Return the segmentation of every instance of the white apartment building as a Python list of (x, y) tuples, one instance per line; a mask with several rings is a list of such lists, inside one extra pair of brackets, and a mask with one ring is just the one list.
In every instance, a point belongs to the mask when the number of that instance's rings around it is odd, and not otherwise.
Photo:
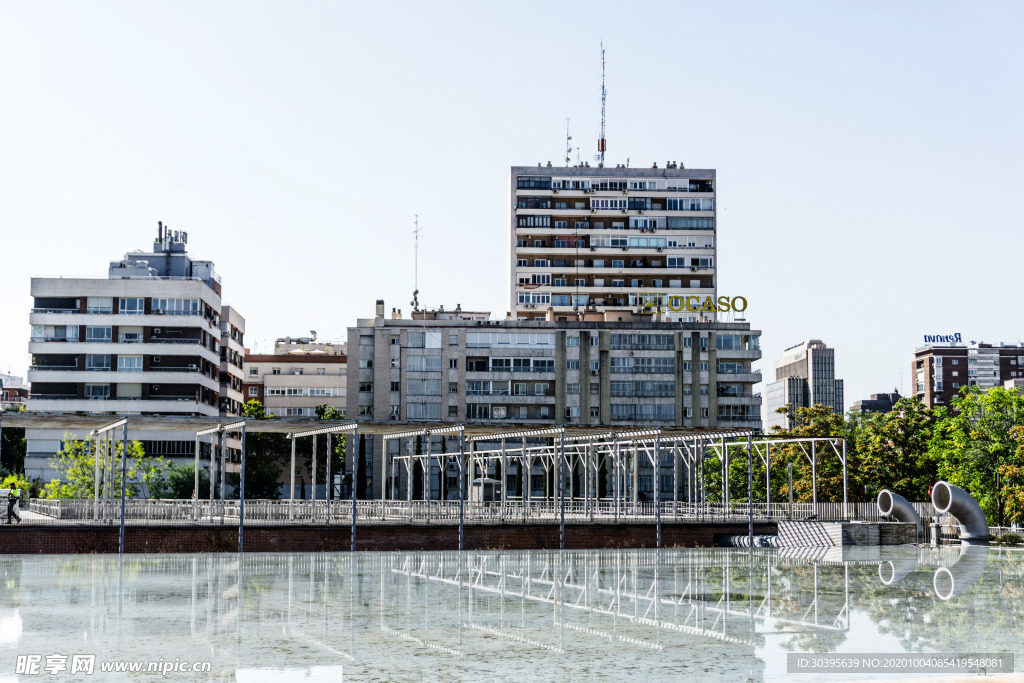
[(318, 342), (314, 337), (298, 338), (283, 337), (276, 340), (273, 354), (246, 354), (244, 360), (244, 386), (245, 400), (259, 400), (270, 414), (281, 417), (315, 417), (317, 407), (326, 404), (346, 414), (347, 366), (346, 346), (342, 343)]
[[(240, 369), (245, 321), (236, 311), (221, 304), (221, 282), (211, 261), (193, 260), (186, 252), (187, 233), (165, 230), (161, 223), (152, 252), (133, 252), (110, 264), (107, 278), (33, 278), (29, 380), (33, 387), (26, 406), (31, 411), (125, 415), (237, 415), (241, 400)], [(28, 429), (26, 474), (48, 481), (56, 475), (48, 463), (67, 436), (60, 430)], [(129, 431), (129, 439), (142, 441), (147, 453), (190, 460), (194, 457), (194, 435), (187, 433)], [(207, 449), (199, 455), (209, 457)]]
[(717, 313), (703, 304), (717, 300), (716, 255), (716, 171), (711, 169), (687, 169), (671, 161), (663, 168), (591, 167), (587, 164), (571, 167), (511, 167), (510, 310), (517, 319), (543, 319), (549, 306), (556, 314), (589, 308), (600, 311), (635, 310), (644, 305), (657, 304), (668, 308), (669, 297), (682, 297), (678, 311), (666, 310), (660, 320), (692, 322), (717, 320)]

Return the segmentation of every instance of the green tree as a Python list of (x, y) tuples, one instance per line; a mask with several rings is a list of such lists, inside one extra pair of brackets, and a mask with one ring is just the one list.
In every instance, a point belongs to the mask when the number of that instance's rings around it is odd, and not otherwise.
[[(856, 448), (851, 448), (849, 441), (856, 439), (856, 433), (851, 433), (849, 426), (842, 416), (836, 415), (830, 408), (820, 404), (794, 409), (789, 405), (776, 411), (790, 416), (789, 428), (774, 427), (771, 435), (786, 438), (826, 437), (847, 438), (847, 476), (851, 501), (855, 499), (859, 484), (859, 462)], [(794, 500), (800, 502), (812, 502), (814, 490), (811, 465), (809, 460), (812, 450), (809, 445), (785, 444), (772, 449), (772, 499), (780, 501), (788, 498), (787, 465), (793, 464)], [(816, 458), (817, 500), (821, 502), (841, 502), (843, 498), (843, 465), (835, 450), (828, 443), (820, 442), (815, 446)]]
[[(45, 486), (43, 497), (54, 498), (75, 498), (86, 499), (93, 498), (95, 477), (94, 441), (92, 437), (84, 441), (70, 439), (66, 434), (63, 449), (55, 454), (49, 464), (61, 475)], [(167, 464), (161, 456), (148, 456), (139, 441), (133, 441), (128, 444), (125, 485), (126, 497), (146, 496), (151, 485), (162, 478)], [(101, 440), (100, 445), (100, 482), (101, 490), (109, 481), (115, 494), (119, 497), (121, 486), (121, 455), (124, 443), (115, 440), (113, 456), (109, 469), (105, 469), (107, 458), (103, 457)]]
[(889, 413), (872, 415), (860, 428), (856, 441), (856, 448), (860, 464), (859, 475), (861, 484), (866, 485), (870, 495), (876, 495), (881, 489), (888, 489), (912, 501), (927, 501), (929, 487), (938, 478), (938, 464), (929, 449), (935, 425), (935, 416), (919, 399), (900, 398)]
[[(280, 481), (286, 451), (290, 453), (286, 436), (282, 434), (254, 432), (246, 434), (245, 475), (245, 499), (280, 499)], [(260, 420), (273, 419), (273, 414), (269, 414), (259, 400), (250, 400), (243, 405), (242, 417)], [(236, 498), (239, 490), (240, 479), (238, 474), (230, 474), (226, 478), (229, 484), (234, 487)]]
[(23, 473), (25, 460), (26, 449), (25, 428), (19, 428), (5, 427), (0, 434), (0, 467), (11, 473)]
[[(195, 488), (194, 464), (172, 465), (165, 472), (161, 478), (153, 482), (150, 487), (151, 498), (166, 499), (191, 499)], [(202, 500), (204, 491), (209, 491), (209, 471), (205, 468), (199, 468), (199, 489), (195, 493)]]
[(1024, 426), (1024, 399), (1019, 390), (996, 387), (986, 390), (973, 386), (962, 390), (959, 396), (953, 399), (949, 409), (941, 408), (935, 410), (936, 423), (930, 446), (930, 456), (937, 461), (939, 477), (968, 491), (979, 503), (989, 519), (1001, 526), (1003, 522), (1003, 507), (1001, 503), (1001, 466), (1013, 465), (1021, 444), (1020, 433), (1015, 427)]

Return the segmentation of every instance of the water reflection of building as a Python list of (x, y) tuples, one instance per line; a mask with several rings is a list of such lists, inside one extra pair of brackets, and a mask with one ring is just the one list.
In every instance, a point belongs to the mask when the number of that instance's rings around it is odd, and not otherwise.
[[(244, 666), (304, 669), (312, 665), (344, 667), (346, 673), (416, 679), (426, 670), (469, 679), (527, 666), (549, 678), (643, 670), (653, 677), (766, 678), (765, 663), (783, 658), (786, 651), (832, 652), (868, 620), (851, 620), (851, 613), (867, 614), (880, 633), (894, 633), (907, 650), (948, 647), (967, 630), (993, 647), (1019, 648), (1023, 627), (1001, 617), (1000, 603), (1012, 598), (1021, 573), (1020, 563), (1011, 560), (950, 590), (949, 601), (938, 599), (931, 585), (937, 567), (947, 566), (954, 581), (964, 576), (961, 555), (940, 550), (851, 548), (746, 550), (735, 549), (297, 554), (238, 555), (2, 558), (0, 657), (57, 651), (96, 652), (103, 658), (186, 658), (214, 661), (214, 674), (229, 675)], [(980, 621), (962, 619), (972, 613), (989, 615)]]

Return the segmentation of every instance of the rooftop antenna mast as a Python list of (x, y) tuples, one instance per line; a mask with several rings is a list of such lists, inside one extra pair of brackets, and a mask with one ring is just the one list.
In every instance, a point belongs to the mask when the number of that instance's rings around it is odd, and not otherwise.
[(570, 118), (566, 116), (566, 147), (565, 166), (568, 167), (571, 161), (571, 153), (573, 150), (571, 143), (572, 139), (569, 129)]
[(418, 296), (419, 292), (418, 287), (418, 239), (420, 231), (421, 231), (418, 225), (418, 214), (414, 216), (414, 223), (415, 227), (413, 232), (414, 234), (414, 286), (413, 299), (410, 303), (414, 310), (418, 310)]
[(606, 144), (605, 129), (606, 90), (605, 83), (605, 53), (602, 39), (601, 44), (601, 114), (600, 135), (598, 143), (599, 160), (599, 167), (603, 168), (605, 159)]

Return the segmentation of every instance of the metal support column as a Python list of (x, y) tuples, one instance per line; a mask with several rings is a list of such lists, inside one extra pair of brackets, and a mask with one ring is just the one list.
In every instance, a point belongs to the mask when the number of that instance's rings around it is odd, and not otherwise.
[(199, 468), (200, 439), (198, 435), (195, 438), (194, 467), (194, 487), (192, 496), (193, 510), (193, 520), (194, 522), (198, 520), (198, 496), (200, 495), (199, 488), (199, 476), (198, 472)]
[(352, 484), (351, 489), (352, 505), (351, 544), (351, 550), (355, 552), (356, 546), (357, 499), (357, 486), (359, 471), (359, 435), (357, 426), (352, 433), (354, 456), (352, 462)]
[(290, 465), (290, 483), (289, 506), (289, 520), (294, 520), (295, 516), (294, 511), (295, 497), (294, 499), (295, 487), (296, 461), (296, 446), (294, 434), (289, 434), (288, 437), (290, 441), (291, 458)]
[(654, 480), (653, 484), (654, 492), (656, 531), (656, 548), (660, 549), (661, 545), (661, 517), (660, 484), (661, 443), (660, 430), (655, 436)]
[(563, 461), (565, 456), (564, 449), (564, 431), (561, 431), (560, 436), (557, 473), (559, 485), (558, 489), (559, 493), (560, 521), (560, 549), (565, 550), (565, 505), (564, 488)]
[(430, 469), (432, 446), (431, 438), (428, 430), (424, 430), (423, 440), (426, 446), (426, 452), (420, 460), (421, 469), (423, 473), (422, 480), (422, 489), (424, 505), (426, 510), (425, 517), (427, 525), (430, 523), (430, 504), (432, 488), (430, 479), (431, 475)]
[(100, 512), (100, 458), (99, 435), (95, 435), (95, 439), (91, 443), (94, 461), (94, 520), (99, 520)]
[(752, 465), (754, 453), (752, 443), (752, 436), (748, 436), (747, 450), (748, 462), (748, 525), (749, 547), (753, 548), (754, 523), (753, 522), (753, 497), (752, 493), (753, 471)]
[(850, 520), (848, 497), (848, 479), (847, 460), (846, 439), (843, 438), (842, 456), (843, 474), (843, 515), (846, 520)]
[(312, 459), (311, 482), (311, 512), (310, 517), (311, 523), (315, 523), (316, 517), (315, 502), (317, 498), (316, 493), (316, 481), (317, 459), (317, 437), (314, 433), (312, 437)]
[(326, 451), (325, 500), (326, 507), (325, 518), (325, 523), (330, 525), (332, 493), (332, 478), (331, 474), (332, 456), (332, 437), (331, 433), (326, 433)]
[(506, 441), (504, 437), (501, 440), (501, 496), (500, 519), (504, 523), (506, 513), (507, 483), (508, 478), (507, 471), (507, 464)]
[[(243, 552), (244, 509), (245, 493), (246, 430), (244, 422), (240, 429), (241, 433), (240, 438), (240, 467), (239, 490), (239, 526), (238, 549), (239, 554)], [(239, 571), (241, 571), (241, 560), (239, 563)], [(239, 600), (241, 600), (241, 593), (239, 593)]]
[(119, 554), (123, 555), (124, 551), (125, 519), (126, 474), (126, 465), (128, 450), (128, 429), (127, 422), (123, 425), (122, 440), (121, 482), (120, 501), (120, 520), (119, 543)]
[(817, 503), (817, 490), (816, 467), (816, 441), (811, 441), (811, 450), (812, 454), (811, 458), (812, 474), (812, 514), (816, 517), (818, 512)]
[(461, 552), (464, 548), (464, 505), (465, 495), (464, 486), (465, 448), (465, 433), (464, 428), (459, 431), (459, 457), (458, 468), (459, 506), (459, 549)]

